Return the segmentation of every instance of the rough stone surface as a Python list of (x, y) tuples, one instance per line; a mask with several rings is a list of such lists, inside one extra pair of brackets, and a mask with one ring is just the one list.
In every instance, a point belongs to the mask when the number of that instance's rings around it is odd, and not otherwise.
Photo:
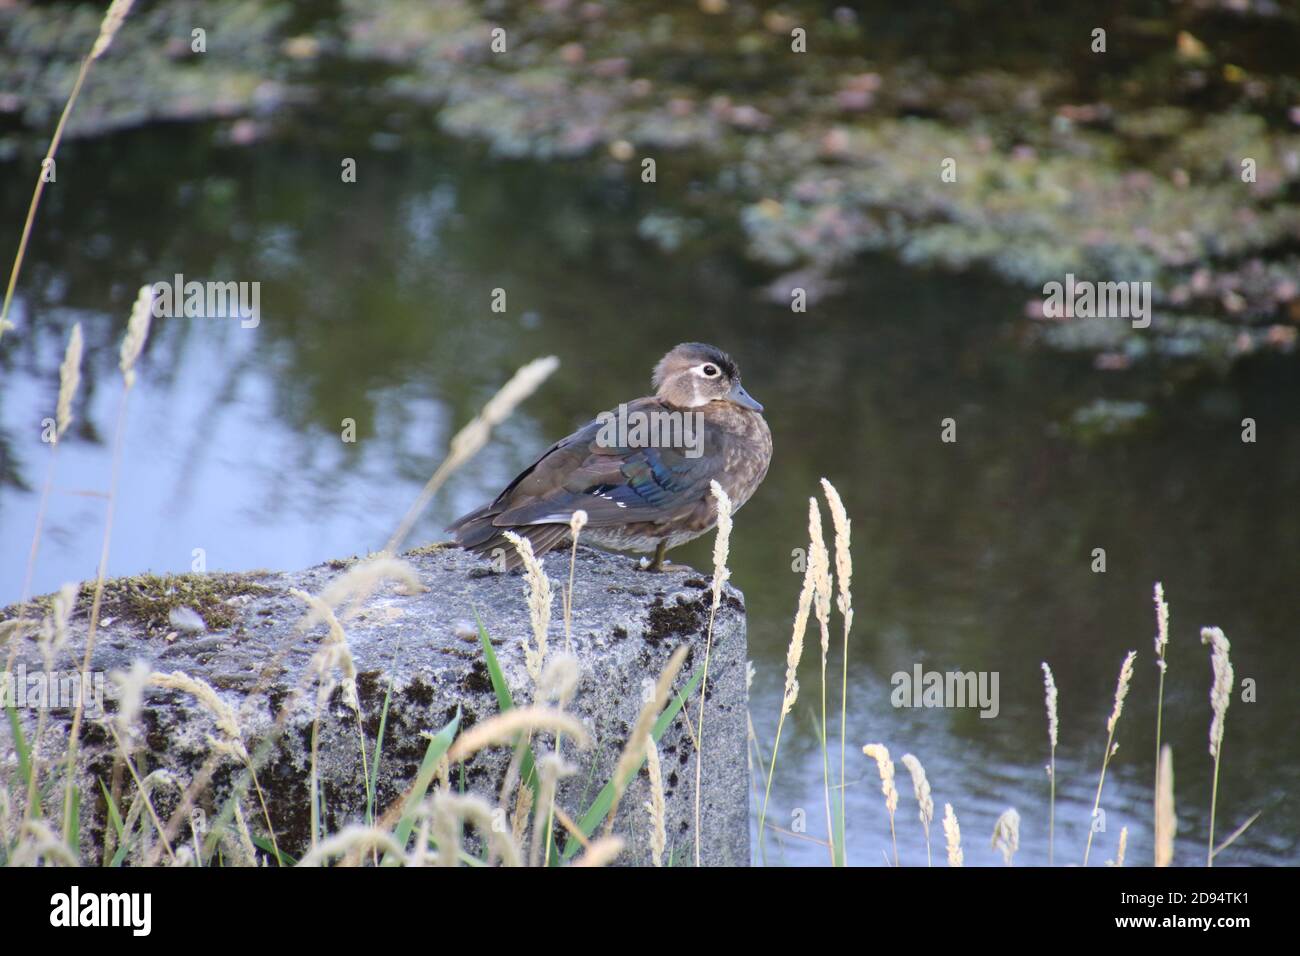
[[(390, 679), (392, 691), (377, 789), (379, 811), (389, 806), (413, 780), (428, 743), (422, 733), (440, 730), (461, 708), (463, 729), (499, 712), (474, 625), (476, 611), (488, 632), (517, 704), (533, 697), (522, 645), (531, 634), (522, 576), (493, 574), (484, 561), (456, 549), (406, 554), (427, 590), (412, 595), (385, 584), (344, 627), (356, 662), (362, 723), (372, 749)], [(702, 666), (710, 600), (708, 575), (680, 566), (656, 575), (636, 570), (633, 559), (580, 548), (576, 569), (571, 643), (582, 674), (570, 711), (586, 725), (596, 743), (584, 753), (567, 744), (563, 752), (579, 771), (561, 785), (559, 805), (577, 820), (610, 776), (646, 694), (674, 649), (684, 642), (692, 647), (675, 688)], [(99, 630), (91, 671), (126, 670), (136, 659), (161, 672), (181, 671), (210, 683), (237, 710), (250, 753), (303, 678), (326, 628), (319, 624), (303, 635), (296, 627), (305, 607), (288, 589), (318, 593), (347, 566), (337, 561), (298, 572), (239, 575), (241, 593), (224, 600), (226, 626), (198, 634), (177, 633), (144, 613), (120, 613)], [(707, 698), (702, 803), (702, 863), (745, 866), (749, 859), (745, 618), (741, 594), (728, 587), (715, 622)], [(316, 692), (311, 688), (289, 710), (283, 733), (259, 776), (282, 850), (299, 856), (309, 842), (309, 765)], [(211, 738), (220, 736), (209, 713), (185, 693), (152, 689), (146, 693), (138, 758), (141, 773), (164, 767), (188, 782), (209, 755)], [(324, 795), (324, 824), (329, 832), (361, 819), (366, 797), (356, 719), (336, 690), (321, 714), (318, 761)], [(679, 713), (659, 742), (666, 790), (668, 855), (675, 864), (693, 862), (695, 751), (686, 722)], [(82, 754), (82, 858), (96, 859), (107, 814), (99, 783), (118, 791), (123, 814), (134, 790), (101, 720), (84, 726)], [(619, 863), (641, 865), (649, 863), (648, 777), (644, 767), (621, 802), (614, 830), (628, 841)], [(465, 788), (494, 800), (510, 754), (496, 747), (463, 764)], [(568, 579), (568, 553), (543, 559), (556, 593), (549, 653), (565, 649), (560, 585)], [(198, 803), (213, 820), (241, 765), (225, 757)], [(69, 712), (51, 709), (39, 752), (55, 758), (66, 746)], [(77, 611), (62, 667), (84, 654), (85, 610)], [(43, 668), (33, 637), (20, 638), (17, 659), (30, 672)], [(16, 757), (6, 721), (0, 731), (5, 776), (12, 778)], [(269, 662), (287, 646), (279, 672), (271, 677), (265, 694), (251, 696)], [(265, 830), (253, 796), (243, 809), (255, 834)], [(156, 801), (163, 816), (177, 803), (173, 792), (159, 791)], [(689, 699), (690, 727), (698, 721), (697, 693)], [(30, 710), (21, 712), (29, 736), (36, 720)], [(462, 780), (461, 768), (452, 768), (453, 787)], [(104, 710), (115, 712), (111, 691)]]

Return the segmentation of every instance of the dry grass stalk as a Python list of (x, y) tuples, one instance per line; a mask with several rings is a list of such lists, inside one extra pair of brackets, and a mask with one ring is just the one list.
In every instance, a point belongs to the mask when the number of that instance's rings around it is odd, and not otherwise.
[(438, 466), (386, 545), (384, 550), (389, 556), (394, 555), (430, 501), (449, 476), (482, 449), (489, 439), (493, 428), (509, 417), (517, 405), (534, 392), (559, 366), (558, 358), (550, 356), (532, 361), (519, 369), (515, 374), (488, 402), (475, 418), (460, 430), (451, 440), (448, 457)]
[(300, 867), (314, 867), (323, 866), (331, 860), (352, 855), (361, 856), (371, 852), (390, 854), (399, 859), (406, 859), (405, 851), (388, 831), (365, 825), (353, 824), (345, 827), (337, 833), (319, 842), (296, 864)]
[(601, 867), (606, 866), (613, 862), (622, 851), (625, 842), (620, 838), (615, 836), (603, 836), (597, 840), (592, 841), (585, 851), (572, 865), (576, 867)]
[(72, 405), (80, 384), (83, 338), (80, 323), (75, 323), (71, 332), (64, 359), (60, 367), (60, 385), (56, 407), (56, 443), (64, 435), (72, 420)]
[(117, 690), (118, 710), (114, 718), (118, 733), (121, 739), (129, 743), (135, 740), (137, 733), (136, 723), (143, 706), (143, 697), (151, 672), (146, 662), (137, 659), (133, 662), (129, 671), (112, 671), (109, 676)]
[[(345, 631), (329, 604), (321, 598), (297, 589), (290, 589), (290, 593), (308, 605), (312, 612), (305, 620), (323, 620), (328, 626), (328, 635), (313, 656), (307, 671), (316, 678), (318, 683), (317, 708), (322, 708), (335, 686), (341, 687), (344, 702), (360, 720), (360, 708), (357, 687), (357, 671)], [(336, 685), (333, 676), (335, 671), (341, 672), (342, 678)]]
[(1230, 644), (1223, 631), (1216, 627), (1202, 628), (1201, 639), (1203, 644), (1210, 644), (1212, 651), (1211, 663), (1214, 677), (1210, 697), (1213, 715), (1209, 733), (1209, 752), (1214, 762), (1207, 859), (1207, 867), (1212, 866), (1215, 853), (1214, 840), (1215, 819), (1217, 810), (1217, 789), (1226, 715), (1234, 684), (1234, 673), (1230, 658)]
[(653, 738), (646, 735), (645, 746), (650, 787), (650, 799), (644, 805), (649, 817), (651, 856), (653, 867), (662, 867), (663, 856), (666, 846), (666, 804), (661, 765), (659, 754)]
[[(164, 827), (152, 803), (152, 792), (160, 786), (169, 786), (180, 790), (180, 784), (172, 773), (164, 769), (157, 769), (142, 778), (132, 759), (123, 747), (121, 739), (117, 737), (113, 725), (107, 724), (108, 729), (123, 756), (125, 764), (136, 786), (136, 793), (133, 797), (124, 821), (123, 832), (127, 834), (133, 833), (142, 813), (147, 811), (168, 857), (174, 859), (175, 855)], [(148, 859), (149, 838), (147, 832), (142, 831), (141, 838), (142, 843), (140, 856), (143, 861)]]
[[(853, 618), (851, 587), (852, 572), (851, 543), (851, 522), (838, 492), (827, 479), (822, 478), (821, 482), (827, 499), (835, 532), (835, 571), (838, 587), (837, 606), (842, 618), (843, 634), (840, 736), (840, 767), (839, 832), (843, 838), (845, 830), (847, 695), (848, 679), (848, 644)], [(841, 839), (840, 852), (846, 857), (846, 850)], [(847, 865), (847, 859), (842, 857), (840, 865)]]
[[(790, 642), (787, 649), (786, 670), (783, 695), (771, 760), (768, 767), (767, 777), (758, 825), (760, 858), (765, 862), (766, 815), (784, 722), (798, 698), (799, 686), (796, 673), (802, 656), (815, 585), (816, 569), (812, 560), (805, 560), (803, 576)], [(813, 532), (813, 523), (819, 519), (816, 499), (809, 498), (809, 534), (811, 543)]]
[(1119, 748), (1114, 741), (1114, 735), (1131, 682), (1136, 651), (1130, 651), (1124, 659), (1117, 682), (1112, 711), (1107, 721), (1108, 736), (1086, 844), (1082, 865), (1087, 866), (1100, 808), (1100, 801), (1109, 760)]
[(429, 802), (434, 822), (434, 833), (444, 835), (455, 832), (450, 845), (439, 842), (439, 862), (445, 865), (454, 865), (459, 862), (462, 830), (465, 823), (471, 823), (486, 841), (493, 857), (499, 858), (505, 867), (523, 866), (522, 853), (510, 833), (495, 826), (494, 811), (488, 802), (472, 794), (447, 793), (435, 795)]
[[(51, 614), (42, 621), (37, 640), (38, 646), (47, 673), (55, 673), (55, 659), (68, 642), (68, 625), (80, 588), (77, 584), (65, 583), (53, 598)], [(36, 730), (28, 746), (31, 758), (27, 792), (27, 815), (34, 815), (36, 810), (40, 759), (36, 756), (42, 752), (41, 746), (47, 722), (47, 708), (41, 707), (38, 712)]]
[(934, 816), (934, 804), (929, 783), (924, 769), (918, 758), (909, 753), (902, 756), (901, 761), (908, 770), (912, 780), (915, 798), (918, 802), (919, 818), (923, 824), (927, 851), (927, 866), (932, 866), (930, 835), (930, 829)]
[(571, 542), (569, 577), (567, 590), (565, 591), (563, 604), (565, 644), (566, 653), (572, 653), (571, 634), (572, 604), (574, 588), (576, 561), (576, 552), (581, 531), (588, 521), (588, 514), (583, 510), (578, 510), (573, 513), (570, 520)]
[[(780, 716), (783, 720), (791, 711), (798, 698), (799, 684), (797, 677), (798, 667), (801, 661), (815, 586), (816, 569), (812, 561), (806, 561), (804, 574), (798, 601), (790, 642), (787, 649), (786, 670)], [(815, 501), (810, 498), (810, 523), (815, 512)]]
[(1108, 866), (1120, 868), (1124, 867), (1128, 836), (1128, 831), (1126, 826), (1121, 829), (1118, 842), (1115, 860), (1107, 861)]
[(1153, 596), (1157, 619), (1157, 632), (1154, 639), (1154, 648), (1158, 666), (1162, 673), (1166, 670), (1166, 653), (1168, 642), (1169, 608), (1165, 600), (1162, 583), (1155, 582), (1153, 592)]
[(1222, 630), (1216, 627), (1202, 628), (1201, 639), (1203, 644), (1209, 644), (1213, 650), (1211, 660), (1214, 679), (1211, 691), (1211, 701), (1213, 715), (1209, 735), (1209, 754), (1217, 760), (1220, 755), (1224, 733), (1226, 713), (1230, 702), (1234, 679), (1234, 672), (1230, 659), (1230, 643)]
[(148, 685), (168, 689), (181, 691), (195, 698), (214, 719), (217, 727), (225, 737), (224, 741), (208, 739), (214, 750), (230, 754), (243, 762), (249, 759), (242, 740), (242, 733), (234, 709), (224, 702), (213, 688), (203, 680), (191, 677), (183, 672), (177, 671), (169, 674), (155, 672), (149, 675)]
[[(124, 378), (124, 387), (119, 404), (114, 433), (110, 485), (105, 523), (86, 640), (81, 670), (84, 674), (89, 672), (99, 624), (116, 508), (128, 398), (135, 379), (134, 365), (147, 339), (153, 295), (151, 286), (142, 286), (134, 304), (120, 351), (120, 365)], [(63, 831), (64, 839), (70, 839), (74, 813), (73, 801), (78, 749), (85, 702), (79, 698), (73, 714), (66, 757), (66, 779), (64, 788)], [(89, 62), (88, 58), (82, 65), (83, 74)]]
[(551, 659), (543, 671), (538, 686), (538, 702), (543, 703), (555, 702), (561, 709), (565, 709), (572, 700), (581, 677), (580, 666), (577, 657), (567, 654), (562, 654)]
[(1108, 734), (1113, 734), (1122, 713), (1122, 708), (1130, 686), (1133, 672), (1133, 663), (1136, 657), (1136, 651), (1131, 651), (1126, 657), (1122, 665), (1116, 688), (1112, 711), (1107, 722)]
[(526, 667), (536, 686), (540, 682), (547, 651), (548, 636), (552, 610), (553, 592), (550, 580), (532, 548), (531, 541), (511, 531), (506, 531), (505, 536), (514, 546), (524, 564), (528, 612), (536, 646), (536, 650), (525, 641), (524, 647)]
[(585, 727), (575, 718), (554, 708), (535, 706), (513, 708), (479, 723), (459, 735), (448, 751), (448, 760), (454, 764), (466, 761), (477, 752), (490, 746), (513, 745), (518, 734), (532, 732), (562, 733), (574, 739), (578, 746), (584, 749), (590, 745), (591, 739)]
[(1055, 752), (1058, 741), (1058, 730), (1057, 689), (1051, 669), (1045, 661), (1041, 665), (1044, 676), (1045, 700), (1048, 722), (1050, 749), (1049, 763), (1047, 770), (1049, 781), (1049, 866), (1054, 865), (1055, 765)]
[(863, 753), (875, 760), (881, 779), (881, 791), (884, 796), (890, 822), (891, 838), (893, 845), (895, 868), (899, 863), (894, 819), (898, 803), (898, 794), (895, 783), (895, 766), (885, 745), (878, 743), (871, 743), (863, 746)]
[(727, 565), (732, 527), (732, 506), (729, 496), (718, 482), (715, 480), (710, 482), (712, 494), (716, 501), (717, 513), (717, 522), (713, 553), (713, 573), (711, 585), (713, 609), (719, 607), (723, 587), (730, 577), (731, 572)]
[(90, 53), (83, 59), (43, 160), (32, 196), (0, 311), (0, 340), (7, 329), (13, 327), (8, 318), (14, 294), (39, 205), (47, 181), (46, 172), (54, 160), (68, 121), (92, 63), (106, 51), (122, 25), (132, 5), (132, 0), (114, 0), (102, 18), (100, 31)]
[(515, 809), (511, 819), (511, 834), (516, 843), (522, 847), (527, 837), (527, 830), (534, 803), (534, 797), (532, 788), (525, 786), (517, 787)]
[[(555, 658), (547, 664), (537, 689), (538, 701), (542, 703), (555, 702), (561, 711), (566, 709), (576, 691), (580, 677), (580, 668), (576, 657), (566, 653)], [(553, 788), (548, 799), (543, 804), (548, 809), (544, 833), (549, 834), (553, 827), (555, 803), (555, 793)], [(558, 761), (562, 754), (563, 736), (557, 733), (554, 756)], [(550, 865), (551, 840), (546, 840), (546, 866)], [(527, 791), (531, 795), (531, 788), (521, 787), (521, 791)]]
[(154, 292), (151, 286), (146, 285), (140, 287), (129, 318), (127, 330), (120, 347), (120, 358), (119, 365), (127, 389), (133, 387), (135, 380), (134, 367), (147, 341), (152, 317), (152, 308)]
[(826, 736), (828, 730), (827, 715), (827, 669), (829, 649), (829, 619), (833, 589), (829, 555), (824, 540), (820, 509), (814, 505), (810, 513), (810, 546), (808, 558), (813, 571), (813, 612), (818, 622), (820, 635), (820, 670), (821, 736), (823, 765), (824, 799), (827, 833), (827, 844), (832, 866), (837, 863), (831, 807), (829, 757)]
[[(408, 562), (381, 552), (358, 563), (333, 579), (322, 590), (319, 597), (330, 609), (337, 609), (347, 602), (348, 608), (343, 617), (350, 619), (357, 613), (379, 585), (389, 581), (394, 582), (400, 594), (416, 594), (421, 592), (424, 588), (414, 567)], [(327, 618), (313, 606), (298, 626), (304, 629)]]
[(1020, 816), (1014, 808), (1009, 808), (999, 816), (995, 824), (991, 844), (993, 848), (1001, 852), (1006, 866), (1013, 866), (1013, 857), (1019, 846), (1019, 836)]
[[(44, 521), (53, 484), (59, 443), (72, 421), (72, 406), (79, 387), (83, 345), (80, 322), (73, 327), (60, 369), (60, 385), (56, 407), (56, 429), (51, 451), (50, 463), (42, 489), (32, 540), (29, 550), (19, 602), (19, 611), (15, 620), (6, 623), (14, 632), (22, 632), (26, 626), (24, 618), (43, 530)], [(19, 643), (14, 640), (5, 664), (5, 674), (11, 674)], [(0, 629), (0, 643), (6, 632)], [(0, 321), (0, 331), (4, 327)]]
[(79, 866), (80, 862), (65, 843), (44, 821), (37, 819), (26, 819), (18, 826), (17, 845), (8, 865), (15, 867), (23, 867), (54, 864), (75, 867)]
[(238, 801), (234, 801), (233, 814), (236, 825), (236, 832), (238, 836), (238, 846), (242, 852), (243, 865), (257, 867), (257, 859), (256, 848), (252, 841), (251, 835)]
[(948, 863), (950, 867), (962, 867), (964, 863), (964, 856), (961, 846), (961, 839), (960, 828), (951, 804), (945, 803), (943, 825), (945, 836)]
[(1157, 769), (1155, 811), (1154, 866), (1159, 867), (1168, 867), (1172, 865), (1174, 850), (1174, 842), (1177, 826), (1174, 797), (1174, 779), (1171, 748), (1166, 743), (1162, 747)]
[[(542, 847), (546, 847), (548, 866), (550, 859), (550, 842), (551, 823), (560, 779), (573, 775), (577, 771), (572, 766), (567, 764), (558, 753), (550, 753), (542, 756), (536, 763), (539, 782), (537, 807), (534, 822), (534, 834), (529, 855), (529, 866), (538, 867)], [(520, 791), (531, 792), (529, 787), (521, 787)]]
[[(1156, 615), (1157, 629), (1154, 641), (1155, 658), (1159, 673), (1157, 704), (1157, 716), (1155, 736), (1156, 770), (1157, 775), (1155, 788), (1157, 802), (1159, 798), (1160, 780), (1159, 776), (1162, 745), (1162, 728), (1164, 687), (1167, 670), (1167, 656), (1169, 621), (1169, 607), (1165, 600), (1162, 582), (1155, 582), (1153, 589), (1153, 598)], [(1157, 805), (1156, 814), (1160, 812)]]
[(113, 0), (101, 21), (100, 30), (90, 54), (90, 60), (97, 60), (108, 50), (130, 11), (133, 5), (134, 0)]
[(697, 867), (701, 866), (702, 848), (701, 816), (702, 808), (702, 771), (704, 760), (704, 721), (713, 630), (717, 610), (720, 604), (723, 586), (730, 576), (730, 571), (727, 565), (732, 527), (730, 498), (718, 482), (714, 480), (710, 482), (711, 492), (716, 504), (717, 524), (713, 554), (712, 601), (707, 630), (703, 673), (699, 693), (699, 711), (696, 744), (696, 768), (694, 817), (695, 863)]
[[(310, 612), (303, 620), (323, 619), (328, 629), (328, 636), (322, 641), (309, 662), (307, 673), (317, 681), (317, 691), (312, 729), (311, 786), (313, 813), (317, 807), (319, 717), (336, 687), (341, 690), (342, 699), (354, 715), (363, 779), (369, 780), (368, 757), (358, 694), (356, 666), (346, 634), (333, 609), (325, 600), (298, 589), (290, 589), (290, 593), (308, 605)], [(255, 772), (250, 762), (249, 767), (256, 785)], [(342, 676), (337, 682), (334, 676), (337, 671)], [(313, 825), (313, 846), (316, 834)]]

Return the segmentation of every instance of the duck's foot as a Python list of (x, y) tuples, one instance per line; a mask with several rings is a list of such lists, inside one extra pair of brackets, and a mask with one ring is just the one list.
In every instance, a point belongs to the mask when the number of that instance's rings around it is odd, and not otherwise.
[(656, 548), (653, 559), (641, 558), (638, 567), (642, 570), (655, 573), (663, 571), (666, 565), (671, 567), (665, 559), (667, 548), (667, 541), (661, 541)]

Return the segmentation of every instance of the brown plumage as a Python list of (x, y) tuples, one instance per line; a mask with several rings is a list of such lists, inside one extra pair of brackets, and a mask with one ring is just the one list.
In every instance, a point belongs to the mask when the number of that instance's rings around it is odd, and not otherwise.
[(589, 516), (580, 540), (612, 550), (656, 553), (651, 570), (661, 567), (665, 551), (710, 531), (716, 522), (716, 506), (709, 483), (717, 479), (737, 509), (747, 501), (766, 475), (772, 452), (771, 436), (760, 405), (743, 389), (735, 362), (717, 347), (698, 343), (684, 343), (671, 350), (655, 367), (652, 379), (655, 395), (636, 399), (600, 416), (552, 446), (487, 505), (460, 518), (448, 528), (458, 545), (503, 561), (508, 569), (521, 563), (503, 532), (510, 530), (528, 539), (538, 555), (570, 542), (570, 519), (580, 509)]

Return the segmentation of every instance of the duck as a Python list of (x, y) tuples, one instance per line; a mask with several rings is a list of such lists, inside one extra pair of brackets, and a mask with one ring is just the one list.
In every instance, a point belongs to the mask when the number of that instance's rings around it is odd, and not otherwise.
[(665, 568), (667, 551), (710, 532), (717, 523), (717, 504), (710, 486), (716, 480), (731, 500), (733, 513), (748, 501), (767, 475), (773, 451), (771, 431), (763, 416), (764, 407), (744, 389), (737, 363), (719, 347), (691, 341), (673, 347), (654, 367), (650, 381), (654, 394), (619, 404), (555, 443), (510, 482), (491, 502), (459, 518), (446, 529), (460, 548), (491, 557), (498, 566), (511, 571), (523, 562), (505, 532), (527, 538), (536, 556), (572, 543), (571, 523), (577, 511), (587, 514), (579, 539), (608, 551), (654, 554), (638, 566), (655, 573)]

